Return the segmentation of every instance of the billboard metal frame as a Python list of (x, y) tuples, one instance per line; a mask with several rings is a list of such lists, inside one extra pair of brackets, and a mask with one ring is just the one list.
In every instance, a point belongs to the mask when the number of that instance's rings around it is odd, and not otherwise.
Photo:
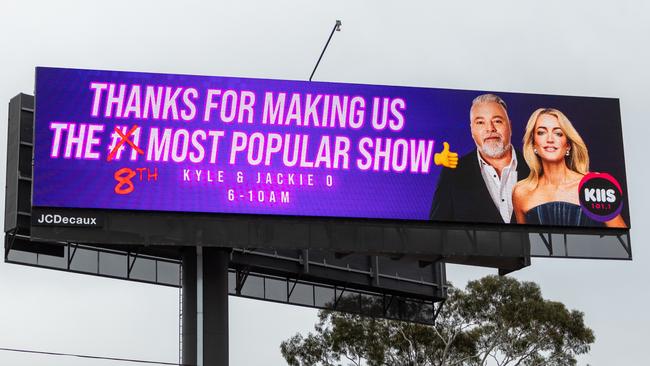
[[(99, 228), (84, 228), (33, 226), (31, 199), (33, 152), (34, 96), (20, 94), (11, 100), (9, 110), (6, 201), (5, 208), (5, 262), (181, 288), (181, 312), (179, 316), (181, 336), (180, 351), (184, 362), (197, 362), (196, 357), (227, 358), (227, 295), (231, 295), (313, 308), (336, 310), (377, 317), (432, 324), (447, 293), (445, 262), (495, 268), (503, 275), (530, 265), (530, 257), (632, 259), (629, 229), (609, 229), (445, 223), (431, 222), (275, 216), (197, 214), (139, 211), (54, 209), (60, 212), (100, 215), (105, 225)], [(226, 344), (214, 336), (203, 339), (203, 334), (226, 334)], [(328, 295), (316, 298), (319, 291)]]

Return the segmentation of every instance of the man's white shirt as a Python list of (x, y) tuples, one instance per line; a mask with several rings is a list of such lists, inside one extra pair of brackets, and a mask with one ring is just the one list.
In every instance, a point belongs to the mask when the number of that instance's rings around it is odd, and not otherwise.
[(502, 170), (500, 177), (493, 167), (483, 160), (478, 150), (477, 153), (481, 174), (491, 196), (505, 223), (510, 223), (512, 216), (513, 209), (512, 198), (512, 192), (518, 180), (517, 173), (517, 159), (515, 153), (511, 146), (512, 154), (511, 162)]

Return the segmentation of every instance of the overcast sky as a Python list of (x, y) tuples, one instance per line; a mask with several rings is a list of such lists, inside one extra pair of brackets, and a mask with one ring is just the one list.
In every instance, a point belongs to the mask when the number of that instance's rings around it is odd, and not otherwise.
[[(24, 1), (0, 0), (0, 120), (6, 120), (8, 100), (18, 92), (33, 93), (34, 66), (42, 66), (301, 80), (307, 79), (336, 19), (343, 20), (342, 32), (336, 33), (314, 79), (323, 81), (612, 97), (620, 98), (631, 214), (634, 261), (534, 259), (531, 266), (512, 275), (539, 283), (545, 296), (585, 312), (586, 323), (597, 333), (590, 355), (580, 358), (580, 365), (647, 365), (647, 330), (650, 325), (648, 240), (650, 236), (648, 181), (648, 111), (650, 104), (650, 3), (643, 1), (376, 1), (174, 1)], [(21, 348), (174, 362), (178, 361), (178, 289), (174, 289), (0, 263), (0, 347)], [(296, 333), (311, 330), (317, 316), (314, 310), (242, 299), (230, 298), (230, 365), (284, 365), (279, 349), (280, 342)], [(120, 363), (25, 355), (0, 351), (0, 365), (116, 365)], [(450, 265), (447, 278), (458, 285), (495, 271)], [(6, 124), (0, 127), (0, 155), (6, 152)], [(0, 174), (4, 182), (5, 159), (2, 155)]]

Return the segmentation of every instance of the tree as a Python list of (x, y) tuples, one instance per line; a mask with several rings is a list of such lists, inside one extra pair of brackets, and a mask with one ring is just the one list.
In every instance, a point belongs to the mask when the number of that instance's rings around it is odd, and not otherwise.
[(281, 353), (290, 366), (329, 366), (342, 365), (371, 366), (392, 365), (459, 366), (475, 366), (496, 365), (500, 366), (565, 365), (576, 365), (576, 355), (587, 353), (595, 339), (593, 332), (584, 324), (583, 313), (575, 310), (568, 311), (562, 303), (546, 300), (542, 296), (539, 286), (531, 282), (521, 282), (509, 277), (489, 276), (476, 281), (469, 282), (465, 290), (450, 288), (447, 300), (439, 314), (434, 326), (373, 318), (321, 309), (315, 331), (305, 336), (298, 334), (281, 343)]

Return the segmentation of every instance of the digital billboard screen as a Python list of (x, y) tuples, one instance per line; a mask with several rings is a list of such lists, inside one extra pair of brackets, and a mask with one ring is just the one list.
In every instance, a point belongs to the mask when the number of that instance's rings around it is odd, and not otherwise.
[[(626, 228), (630, 227), (619, 103), (618, 99), (461, 90), (127, 72), (82, 70), (38, 67), (36, 71), (33, 188), (33, 207), (297, 216), (495, 224), (519, 224), (561, 227), (607, 227)], [(32, 223), (93, 226), (82, 217), (38, 216)]]

